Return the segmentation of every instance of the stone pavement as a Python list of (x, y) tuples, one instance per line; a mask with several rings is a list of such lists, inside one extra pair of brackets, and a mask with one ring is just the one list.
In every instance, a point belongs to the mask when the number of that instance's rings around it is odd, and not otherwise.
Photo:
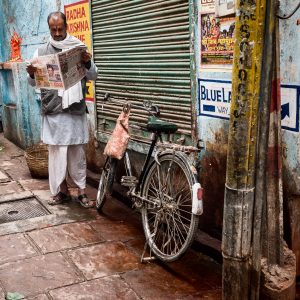
[[(144, 246), (144, 237), (139, 214), (135, 212), (116, 199), (112, 199), (106, 204), (103, 215), (98, 215), (95, 209), (83, 209), (75, 200), (65, 205), (51, 206), (46, 204), (50, 196), (47, 180), (32, 179), (23, 156), (23, 151), (8, 141), (0, 133), (0, 300), (4, 299), (7, 292), (18, 292), (28, 299), (33, 300), (67, 300), (130, 299), (221, 299), (221, 266), (210, 258), (191, 249), (185, 256), (176, 262), (165, 264), (158, 261), (142, 264), (140, 259)], [(34, 207), (40, 213), (37, 217), (3, 223), (3, 211), (11, 218), (17, 218), (19, 209), (26, 214), (31, 214)], [(88, 196), (95, 198), (96, 188), (88, 187)]]

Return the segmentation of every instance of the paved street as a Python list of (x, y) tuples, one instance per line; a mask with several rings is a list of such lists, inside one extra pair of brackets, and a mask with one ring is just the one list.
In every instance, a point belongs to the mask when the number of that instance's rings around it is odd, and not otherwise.
[[(24, 152), (0, 136), (0, 299), (4, 299), (7, 292), (18, 292), (30, 300), (65, 299), (71, 300), (78, 299), (221, 299), (221, 266), (210, 258), (192, 249), (179, 261), (165, 265), (157, 261), (151, 263), (141, 264), (140, 259), (144, 246), (144, 238), (139, 214), (130, 209), (118, 200), (113, 199), (106, 205), (103, 215), (98, 215), (95, 209), (83, 209), (75, 200), (68, 204), (53, 207), (46, 204), (50, 196), (47, 180), (32, 179), (23, 156)], [(7, 211), (7, 217), (17, 218), (19, 209), (30, 216), (33, 210), (38, 212), (38, 217), (4, 223), (3, 211)], [(97, 190), (89, 186), (88, 195), (94, 200)]]

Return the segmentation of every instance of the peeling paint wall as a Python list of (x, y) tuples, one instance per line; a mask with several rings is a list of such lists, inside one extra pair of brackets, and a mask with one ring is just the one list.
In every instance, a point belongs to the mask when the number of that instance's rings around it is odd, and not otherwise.
[[(1, 78), (1, 94), (3, 101), (3, 112), (2, 117), (5, 136), (13, 141), (22, 148), (26, 148), (40, 141), (40, 118), (39, 109), (40, 105), (38, 97), (33, 89), (28, 85), (27, 81), (26, 62), (22, 63), (12, 63), (12, 70), (2, 70), (0, 74)], [(56, 4), (49, 1), (34, 0), (30, 1), (2, 1), (0, 9), (2, 13), (1, 26), (3, 29), (3, 36), (1, 39), (1, 61), (6, 63), (10, 58), (10, 40), (14, 29), (22, 39), (21, 50), (21, 55), (23, 60), (31, 58), (36, 48), (48, 38), (47, 34), (48, 30), (47, 25), (44, 21), (47, 17), (48, 13), (56, 8)]]
[[(299, 53), (300, 45), (300, 25), (297, 26), (297, 20), (300, 19), (300, 11), (298, 10), (289, 20), (280, 20), (280, 35), (282, 43), (281, 44), (280, 54), (281, 66), (281, 79), (282, 83), (292, 85), (300, 89), (300, 57)], [(294, 132), (287, 130), (283, 130), (283, 139), (284, 167), (284, 180), (285, 188), (290, 196), (291, 194), (300, 195), (300, 173), (299, 169), (300, 165), (299, 146), (300, 141), (299, 130), (299, 94), (298, 96), (298, 102), (297, 106), (298, 120), (297, 119), (298, 130)], [(296, 5), (295, 1), (289, 0), (281, 1), (280, 10), (280, 15), (289, 14), (294, 9)]]
[[(297, 120), (290, 120), (291, 128), (282, 128), (284, 163), (284, 176), (283, 180), (285, 193), (285, 201), (293, 195), (299, 195), (300, 191), (299, 156), (299, 103), (300, 81), (300, 57), (299, 53), (300, 45), (300, 26), (296, 26), (296, 22), (300, 17), (300, 11), (297, 11), (295, 15), (290, 19), (284, 21), (280, 20), (280, 45), (281, 51), (280, 55), (281, 63), (281, 84), (287, 87), (292, 87), (291, 92), (298, 91), (298, 98), (294, 97), (287, 98), (283, 95), (284, 101), (289, 101), (289, 113), (283, 121), (282, 126), (286, 125), (289, 117), (291, 118), (295, 117)], [(229, 125), (229, 120), (220, 117), (200, 115), (199, 92), (198, 90), (198, 126), (199, 138), (204, 141), (205, 148), (201, 155), (201, 181), (204, 187), (205, 192), (204, 197), (204, 214), (202, 217), (202, 224), (204, 228), (214, 234), (220, 235), (222, 227), (223, 207), (224, 191), (226, 168), (227, 145)], [(198, 79), (206, 79), (211, 82), (216, 81), (222, 85), (226, 82), (231, 82), (232, 77), (231, 68), (223, 69), (211, 69), (200, 67), (200, 34), (199, 17), (197, 27), (196, 41), (197, 61)], [(280, 1), (280, 15), (289, 14), (296, 6), (295, 1), (289, 0)], [(198, 1), (198, 9), (200, 9), (200, 1)]]
[[(34, 52), (39, 46), (47, 41), (49, 37), (49, 31), (47, 21), (47, 17), (51, 11), (64, 11), (64, 5), (71, 4), (80, 1), (68, 0), (46, 0), (6, 1), (0, 0), (0, 27), (4, 29), (0, 31), (0, 62), (8, 61), (10, 57), (10, 38), (14, 29), (22, 39), (21, 50), (22, 59), (25, 60), (32, 58)], [(11, 70), (0, 71), (0, 98), (6, 103), (12, 103), (17, 104), (17, 108), (12, 112), (7, 108), (3, 115), (5, 115), (4, 120), (6, 127), (7, 137), (12, 139), (20, 146), (24, 148), (32, 144), (37, 143), (40, 139), (40, 118), (39, 110), (40, 104), (39, 99), (39, 95), (34, 92), (34, 89), (27, 84), (26, 76), (25, 63), (19, 63), (19, 71), (18, 75), (14, 77)], [(90, 127), (91, 136), (94, 132), (94, 102), (88, 103)], [(12, 114), (16, 114), (16, 120), (13, 124), (17, 125), (12, 127), (9, 133), (7, 131), (12, 121)], [(15, 82), (12, 86), (7, 84), (11, 81)], [(26, 109), (18, 111), (19, 106)]]
[(3, 85), (3, 114), (2, 116), (4, 133), (5, 137), (12, 141), (20, 147), (25, 149), (35, 143), (39, 142), (40, 138), (40, 127), (39, 104), (32, 89), (28, 89), (26, 67), (25, 63), (14, 63), (11, 70), (5, 70), (1, 71), (1, 77)]
[[(285, 228), (286, 239), (296, 256), (297, 266), (297, 276), (300, 276), (300, 224), (299, 220), (300, 208), (300, 150), (299, 118), (300, 98), (300, 57), (299, 53), (300, 45), (300, 25), (297, 26), (297, 22), (300, 18), (300, 11), (298, 10), (289, 20), (280, 20), (280, 29), (281, 47), (280, 51), (281, 69), (281, 82), (284, 84), (293, 85), (297, 91), (297, 102), (289, 112), (290, 117), (296, 115), (296, 131), (283, 130), (283, 176), (284, 198)], [(294, 0), (280, 0), (280, 15), (288, 15), (294, 10), (297, 4)]]
[[(227, 147), (228, 139), (229, 121), (223, 119), (206, 116), (200, 116), (199, 105), (199, 92), (198, 90), (197, 101), (197, 114), (198, 138), (203, 140), (205, 146), (200, 155), (201, 166), (200, 175), (200, 181), (204, 189), (204, 212), (200, 219), (200, 227), (204, 230), (217, 238), (221, 239), (221, 231), (223, 219), (223, 214), (224, 194), (226, 174)], [(200, 46), (201, 42), (200, 37), (200, 23), (201, 21), (199, 17), (200, 1), (198, 1), (198, 6), (196, 12), (196, 40), (195, 44), (197, 72), (198, 80), (202, 79), (227, 81), (231, 81), (231, 67), (223, 70), (214, 68), (208, 69), (203, 69), (200, 65)]]
[[(21, 52), (23, 59), (28, 59), (32, 57), (33, 53), (38, 46), (46, 41), (48, 37), (48, 28), (46, 20), (49, 12), (56, 10), (56, 1), (31, 0), (29, 1), (4, 1), (2, 10), (4, 21), (4, 45), (9, 45), (11, 35), (14, 29), (23, 38)], [(9, 59), (10, 50), (9, 47), (4, 47), (3, 52), (3, 60), (5, 61)]]
[[(3, 48), (4, 36), (4, 32), (3, 28), (4, 24), (3, 14), (4, 13), (0, 13), (0, 25), (2, 29), (1, 31), (0, 29), (0, 61), (4, 61), (2, 60), (3, 56), (3, 52), (2, 54)], [(0, 11), (2, 12), (3, 2), (3, 0), (0, 0)]]
[[(2, 122), (2, 108), (3, 100), (3, 82), (4, 81), (0, 80), (0, 122)], [(3, 53), (2, 55), (3, 41), (3, 30), (0, 30), (0, 61), (2, 61)], [(0, 26), (2, 26), (3, 22), (3, 15), (1, 12), (0, 17)], [(0, 0), (0, 11), (2, 11), (3, 1), (4, 0)]]
[[(0, 80), (0, 122), (2, 122), (2, 118), (3, 100), (3, 89), (4, 89), (2, 80)], [(3, 53), (2, 53), (4, 37), (3, 38), (4, 30), (2, 29), (0, 31), (0, 61), (3, 61), (2, 56), (3, 58)], [(3, 14), (1, 13), (0, 13), (0, 28), (4, 28), (3, 27), (4, 22), (3, 18)], [(0, 11), (2, 11), (3, 4), (3, 0), (0, 0)]]

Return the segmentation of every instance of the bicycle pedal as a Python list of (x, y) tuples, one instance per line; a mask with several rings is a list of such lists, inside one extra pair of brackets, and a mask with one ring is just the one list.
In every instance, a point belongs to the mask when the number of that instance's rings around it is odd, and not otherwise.
[(121, 181), (121, 185), (123, 186), (132, 187), (136, 185), (138, 181), (136, 177), (134, 176), (122, 176)]

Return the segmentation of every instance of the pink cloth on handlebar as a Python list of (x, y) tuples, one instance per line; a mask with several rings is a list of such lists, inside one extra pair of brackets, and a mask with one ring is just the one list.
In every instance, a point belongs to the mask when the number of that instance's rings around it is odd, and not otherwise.
[(123, 111), (122, 111), (119, 116), (115, 127), (110, 138), (109, 139), (104, 150), (104, 154), (106, 155), (121, 160), (126, 150), (130, 137), (128, 130), (129, 116), (129, 110), (127, 113)]

